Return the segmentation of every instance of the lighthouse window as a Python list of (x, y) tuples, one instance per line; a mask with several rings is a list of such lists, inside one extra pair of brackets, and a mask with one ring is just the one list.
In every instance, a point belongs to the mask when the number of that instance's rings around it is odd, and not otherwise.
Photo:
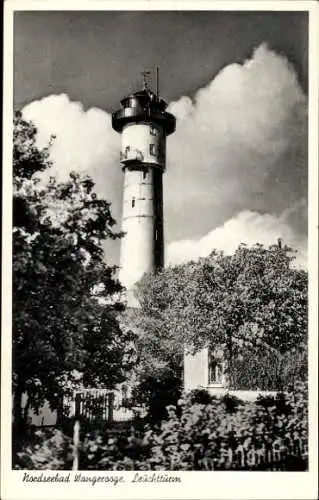
[(135, 206), (135, 198), (132, 198), (131, 204), (133, 209)]
[(154, 156), (156, 156), (156, 145), (154, 144), (150, 144), (150, 154)]
[(143, 179), (145, 180), (147, 176), (147, 172), (145, 169), (143, 172)]
[(150, 134), (154, 136), (158, 135), (157, 134), (157, 130), (155, 126), (153, 125), (151, 125), (150, 128)]

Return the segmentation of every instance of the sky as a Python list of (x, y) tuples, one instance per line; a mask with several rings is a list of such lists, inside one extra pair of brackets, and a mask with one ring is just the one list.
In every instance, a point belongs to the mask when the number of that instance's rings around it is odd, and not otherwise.
[[(50, 152), (54, 164), (50, 171), (63, 181), (72, 169), (90, 174), (95, 179), (97, 192), (111, 201), (113, 214), (120, 225), (123, 178), (119, 162), (120, 136), (111, 128), (111, 113), (118, 108), (122, 97), (140, 88), (142, 83), (141, 71), (160, 69), (160, 93), (177, 119), (176, 132), (167, 139), (167, 170), (164, 176), (164, 208), (166, 264), (174, 264), (208, 255), (215, 247), (231, 254), (241, 242), (272, 244), (280, 237), (298, 251), (297, 264), (305, 267), (307, 255), (307, 158), (308, 18), (305, 12), (220, 12), (214, 11), (110, 12), (50, 12), (16, 12), (14, 19), (14, 105), (37, 125), (39, 145), (46, 145), (51, 134), (57, 135)], [(118, 263), (119, 242), (105, 245), (107, 262)]]

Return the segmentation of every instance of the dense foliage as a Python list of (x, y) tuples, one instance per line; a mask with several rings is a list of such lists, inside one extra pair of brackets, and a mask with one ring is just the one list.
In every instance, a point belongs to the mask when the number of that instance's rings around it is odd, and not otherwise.
[(25, 434), (22, 443), (20, 438), (19, 446), (20, 450), (13, 458), (13, 469), (42, 470), (67, 470), (72, 468), (73, 454), (73, 450), (72, 439), (65, 433), (58, 429), (49, 429), (36, 430), (31, 429)]
[(175, 342), (160, 315), (148, 316), (142, 304), (142, 308), (128, 309), (123, 313), (123, 323), (134, 336), (134, 346), (136, 362), (134, 368), (134, 379), (132, 379), (131, 405), (144, 406), (147, 410), (149, 419), (155, 422), (167, 416), (166, 405), (175, 404), (181, 395), (182, 387), (183, 361), (181, 348), (175, 349)]
[(248, 451), (271, 450), (275, 443), (279, 449), (292, 448), (295, 444), (307, 443), (308, 416), (307, 407), (307, 398), (304, 385), (295, 394), (291, 393), (286, 396), (279, 394), (274, 398), (260, 398), (254, 403), (244, 403), (236, 398), (226, 397), (222, 401), (212, 398), (211, 402), (194, 402), (191, 394), (180, 400), (176, 407), (172, 406), (169, 410), (169, 419), (161, 423), (160, 430), (150, 430), (145, 437), (145, 441), (151, 446), (150, 462), (155, 470), (191, 470), (239, 468), (240, 464), (239, 460), (247, 458)]
[[(290, 470), (306, 469), (307, 465), (307, 434), (308, 426), (307, 389), (304, 384), (299, 384), (291, 394), (279, 394), (275, 397), (261, 397), (255, 402), (245, 402), (227, 395), (220, 399), (214, 398), (204, 391), (196, 391), (182, 396), (177, 405), (168, 407), (168, 418), (155, 425), (136, 425), (129, 430), (118, 433), (113, 429), (95, 429), (82, 435), (82, 442), (80, 458), (80, 468), (87, 470), (216, 470), (252, 468), (259, 467), (266, 469), (272, 467), (278, 458), (276, 453), (280, 452), (284, 458), (284, 462), (281, 466)], [(37, 448), (28, 446), (20, 455), (18, 468), (46, 468), (48, 461), (62, 468), (68, 468), (59, 461), (63, 453), (67, 461), (68, 438), (62, 447), (60, 434)], [(264, 457), (266, 463), (262, 464), (255, 463), (255, 456)], [(274, 450), (273, 456), (269, 459), (269, 453)], [(50, 442), (51, 448), (47, 450)]]
[(235, 357), (232, 364), (233, 378), (232, 389), (253, 390), (258, 390), (263, 389), (273, 391), (291, 391), (298, 381), (306, 381), (308, 378), (308, 368), (307, 345), (302, 343), (299, 347), (283, 353), (277, 352), (269, 352), (269, 350), (262, 347), (255, 349), (249, 349), (241, 356)]
[[(53, 409), (61, 410), (62, 395), (78, 385), (111, 388), (125, 378), (126, 371), (130, 366), (130, 345), (126, 333), (121, 330), (116, 317), (121, 306), (115, 298), (122, 287), (115, 278), (115, 268), (106, 265), (102, 242), (107, 238), (117, 238), (121, 235), (112, 230), (115, 222), (112, 217), (109, 202), (99, 198), (94, 191), (94, 183), (89, 177), (71, 173), (67, 182), (59, 182), (52, 176), (47, 183), (40, 179), (40, 173), (50, 168), (49, 147), (41, 150), (36, 146), (37, 130), (31, 123), (25, 121), (20, 113), (16, 113), (14, 123), (13, 164), (13, 365), (14, 419), (16, 425), (21, 426), (30, 405), (36, 410), (47, 400)], [(27, 393), (28, 399), (24, 414), (21, 410), (21, 395)]]
[(234, 388), (280, 390), (290, 382), (307, 379), (307, 271), (293, 267), (294, 251), (279, 241), (268, 248), (258, 244), (250, 247), (241, 244), (233, 255), (226, 255), (222, 252), (213, 251), (209, 257), (166, 269), (159, 273), (145, 276), (138, 285), (136, 291), (141, 307), (138, 315), (140, 370), (142, 381), (149, 376), (169, 376), (180, 378), (184, 346), (192, 353), (208, 346), (213, 355), (222, 352), (223, 358), (227, 363), (228, 384)]

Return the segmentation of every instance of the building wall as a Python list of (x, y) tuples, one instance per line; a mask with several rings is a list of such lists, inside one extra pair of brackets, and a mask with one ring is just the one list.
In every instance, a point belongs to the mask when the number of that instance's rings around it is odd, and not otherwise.
[(125, 234), (121, 241), (120, 269), (119, 276), (120, 280), (124, 286), (130, 289), (145, 273), (163, 266), (164, 252), (163, 217), (162, 194), (162, 172), (156, 168), (148, 167), (137, 169), (134, 167), (125, 167), (123, 205), (122, 229)]
[(122, 133), (121, 154), (121, 159), (126, 160), (137, 160), (148, 164), (161, 166), (163, 169), (165, 166), (165, 149), (166, 141), (164, 132), (159, 126), (149, 123), (140, 123), (138, 124), (129, 124), (124, 128)]
[[(38, 426), (42, 426), (55, 425), (57, 420), (57, 412), (51, 410), (49, 405), (46, 400), (43, 405), (40, 409), (38, 415), (31, 407), (28, 413), (28, 419), (30, 424)], [(21, 405), (24, 409), (27, 402), (27, 394), (23, 394), (22, 396)]]
[(276, 391), (232, 390), (221, 384), (209, 384), (209, 375), (208, 371), (209, 363), (209, 353), (207, 348), (205, 348), (192, 355), (184, 353), (184, 387), (185, 391), (189, 391), (197, 389), (203, 389), (208, 391), (212, 396), (221, 397), (226, 394), (235, 396), (245, 401), (255, 401), (258, 396), (274, 396), (278, 393)]

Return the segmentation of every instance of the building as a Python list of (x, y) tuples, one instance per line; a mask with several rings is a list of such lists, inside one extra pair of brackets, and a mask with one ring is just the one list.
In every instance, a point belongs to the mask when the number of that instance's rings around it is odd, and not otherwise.
[(164, 266), (163, 192), (163, 176), (166, 166), (166, 137), (174, 132), (176, 123), (175, 117), (166, 111), (167, 106), (166, 102), (150, 90), (145, 81), (143, 89), (126, 97), (121, 100), (122, 107), (112, 115), (112, 126), (122, 137), (120, 160), (124, 176), (122, 229), (125, 234), (121, 242), (120, 271), (119, 277), (121, 282), (127, 289), (127, 305), (133, 307), (138, 305), (133, 292), (134, 286), (146, 272), (153, 271)]

